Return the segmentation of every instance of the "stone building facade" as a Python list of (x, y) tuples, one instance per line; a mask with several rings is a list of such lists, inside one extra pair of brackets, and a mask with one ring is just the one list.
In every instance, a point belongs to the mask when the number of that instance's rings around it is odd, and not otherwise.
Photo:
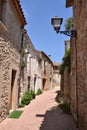
[(60, 64), (56, 62), (53, 62), (53, 86), (55, 87), (59, 87), (59, 91), (60, 90), (60, 86), (61, 76), (59, 73)]
[[(25, 71), (24, 70), (25, 74), (24, 78), (27, 78), (24, 81), (25, 83), (23, 87), (27, 89), (25, 90), (29, 90), (32, 89), (36, 92), (35, 93), (39, 90), (37, 89), (41, 89), (43, 92), (43, 90), (47, 90), (53, 87), (53, 64), (51, 60), (43, 51), (39, 51), (35, 49), (32, 42), (27, 34), (25, 36), (25, 60), (26, 64)], [(26, 91), (22, 90), (22, 94), (23, 93)], [(23, 86), (23, 83), (22, 84)]]
[(77, 32), (77, 37), (73, 38), (71, 38), (71, 110), (73, 114), (77, 121), (80, 130), (87, 130), (87, 0), (66, 0), (66, 7), (74, 6), (73, 7), (74, 24), (74, 28)]
[(20, 4), (18, 0), (13, 1), (11, 0), (0, 0), (0, 121), (4, 119), (8, 114), (10, 109), (15, 109), (17, 108), (18, 100), (18, 92), (19, 88), (18, 81), (20, 73), (20, 57), (21, 41), (21, 37), (22, 29), (26, 23), (26, 21), (23, 14)]
[(27, 33), (24, 35), (23, 47), (24, 53), (24, 59), (23, 59), (25, 63), (25, 67), (23, 69), (23, 73), (21, 85), (21, 98), (22, 96), (25, 92), (25, 91), (29, 91), (31, 89), (35, 91), (36, 93), (39, 88), (41, 89), (42, 86), (41, 81), (41, 66), (39, 60), (40, 62), (39, 57), (37, 51), (34, 47), (32, 42), (29, 37)]
[(31, 90), (29, 89), (33, 89), (36, 93), (39, 88), (42, 90), (47, 90), (53, 87), (53, 64), (50, 58), (45, 53), (41, 51), (37, 51), (34, 47), (28, 35), (26, 30), (24, 28), (25, 24), (26, 26), (26, 21), (21, 7), (20, 2), (19, 0), (0, 0), (0, 122), (4, 119), (6, 118), (9, 113), (10, 110), (13, 110), (17, 108), (21, 100), (21, 98), (25, 92)]
[(41, 67), (41, 71), (42, 85), (42, 90), (48, 90), (52, 88), (53, 88), (53, 64), (49, 56), (48, 56), (42, 51), (37, 51), (40, 59)]
[[(71, 93), (71, 81), (70, 74), (67, 67), (66, 67), (64, 71), (61, 75), (61, 86), (60, 84), (61, 88), (61, 91), (64, 95), (64, 101), (65, 103), (69, 103), (71, 98), (70, 91)], [(67, 50), (70, 49), (71, 51), (70, 46), (70, 40), (67, 40), (63, 43), (65, 43), (65, 54)], [(63, 62), (62, 61), (62, 63), (63, 63)]]

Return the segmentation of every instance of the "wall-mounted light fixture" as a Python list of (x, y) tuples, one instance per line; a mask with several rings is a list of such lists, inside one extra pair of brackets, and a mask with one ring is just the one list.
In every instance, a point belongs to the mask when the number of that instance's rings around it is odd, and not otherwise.
[(62, 34), (72, 37), (76, 38), (75, 39), (75, 49), (76, 55), (75, 53), (76, 57), (76, 77), (75, 75), (76, 79), (76, 94), (77, 102), (76, 100), (77, 104), (77, 128), (78, 126), (78, 94), (77, 81), (77, 46), (76, 42), (77, 32), (76, 30), (72, 30), (60, 31), (60, 28), (63, 21), (63, 18), (60, 18), (57, 16), (51, 19), (51, 23), (53, 26), (53, 27), (57, 34), (59, 33)]
[(51, 19), (51, 24), (52, 24), (54, 29), (56, 32), (57, 33), (64, 34), (71, 37), (76, 37), (77, 34), (76, 30), (72, 30), (60, 31), (60, 28), (63, 21), (63, 18), (59, 18), (58, 16), (55, 17)]

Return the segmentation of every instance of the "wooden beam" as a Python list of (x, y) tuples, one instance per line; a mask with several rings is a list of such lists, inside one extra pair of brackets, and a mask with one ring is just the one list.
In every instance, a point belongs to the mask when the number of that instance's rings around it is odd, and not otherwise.
[(73, 6), (74, 0), (66, 0), (66, 8), (69, 7)]

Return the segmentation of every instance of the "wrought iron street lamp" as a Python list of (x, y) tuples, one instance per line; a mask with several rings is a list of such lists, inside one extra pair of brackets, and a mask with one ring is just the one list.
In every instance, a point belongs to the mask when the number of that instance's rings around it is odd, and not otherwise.
[(58, 16), (55, 17), (51, 19), (51, 24), (52, 24), (54, 29), (56, 32), (57, 33), (64, 34), (71, 37), (76, 37), (77, 34), (76, 30), (72, 30), (60, 31), (60, 28), (63, 21), (63, 18), (59, 18)]

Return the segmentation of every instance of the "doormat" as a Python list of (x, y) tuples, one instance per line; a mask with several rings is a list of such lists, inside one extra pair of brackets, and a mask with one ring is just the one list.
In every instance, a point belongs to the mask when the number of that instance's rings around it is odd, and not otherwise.
[(13, 110), (15, 111), (11, 112), (9, 116), (8, 117), (8, 118), (12, 118), (17, 119), (20, 117), (23, 112), (24, 111), (18, 110)]

